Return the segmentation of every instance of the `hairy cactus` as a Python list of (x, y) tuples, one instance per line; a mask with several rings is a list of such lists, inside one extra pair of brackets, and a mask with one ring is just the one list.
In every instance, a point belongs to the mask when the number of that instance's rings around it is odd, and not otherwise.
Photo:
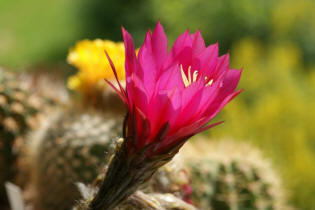
[(243, 143), (237, 143), (230, 141), (214, 144), (208, 144), (204, 143), (200, 148), (206, 148), (207, 154), (203, 155), (199, 152), (203, 149), (197, 149), (199, 158), (189, 161), (193, 192), (193, 201), (200, 209), (225, 210), (270, 210), (289, 209), (284, 205), (283, 194), (283, 190), (281, 189), (279, 179), (271, 167), (267, 160), (263, 159), (260, 153), (255, 148)]
[(23, 151), (25, 143), (25, 134), (38, 126), (44, 112), (52, 104), (49, 100), (38, 96), (29, 91), (18, 79), (17, 75), (9, 73), (1, 69), (0, 70), (0, 172), (0, 199), (5, 198), (4, 193), (4, 181), (8, 180), (12, 181), (15, 176), (18, 169), (17, 164), (17, 156)]
[[(140, 190), (129, 196), (127, 200), (121, 203), (115, 210), (134, 210), (138, 209), (157, 210), (195, 210), (195, 207), (190, 204), (190, 200), (191, 190), (187, 171), (183, 167), (183, 161), (181, 161), (181, 156), (177, 155), (174, 159), (159, 169), (148, 182), (143, 185)], [(92, 185), (87, 186), (82, 183), (77, 184), (83, 198), (83, 199), (78, 202), (73, 209), (78, 210), (88, 210), (91, 201), (96, 195), (107, 171), (107, 166), (105, 166), (102, 171), (93, 182)], [(121, 138), (115, 142), (116, 146), (121, 144), (122, 140)], [(111, 150), (114, 151), (114, 144)], [(110, 157), (109, 161), (113, 159)]]
[(191, 203), (191, 196), (192, 190), (190, 184), (190, 179), (189, 175), (187, 171), (184, 167), (183, 161), (181, 160), (182, 156), (181, 154), (177, 154), (174, 159), (165, 165), (158, 169), (156, 173), (152, 177), (148, 183), (150, 192), (159, 193), (170, 193), (188, 203)]
[(76, 182), (90, 183), (94, 180), (104, 164), (106, 152), (108, 151), (113, 140), (119, 135), (120, 127), (116, 116), (112, 116), (108, 114), (94, 113), (75, 113), (71, 112), (62, 112), (58, 113), (44, 125), (42, 129), (32, 135), (33, 141), (32, 152), (34, 169), (33, 180), (35, 187), (35, 209), (47, 210), (52, 209), (68, 210), (81, 197), (75, 185)]
[[(195, 206), (190, 205), (174, 195), (169, 193), (145, 193), (141, 191), (137, 191), (130, 196), (129, 196), (127, 200), (123, 202), (114, 209), (117, 210), (172, 210), (196, 210)], [(98, 190), (97, 186), (88, 187), (79, 182), (78, 187), (82, 195), (83, 199), (76, 204), (73, 210), (86, 210), (90, 209), (89, 207), (89, 203), (96, 194)]]
[(164, 193), (150, 193), (146, 194), (140, 191), (137, 191), (129, 197), (126, 202), (125, 202), (116, 209), (119, 210), (132, 210), (130, 209), (138, 210), (142, 209), (151, 210), (195, 210), (196, 208), (180, 199), (172, 194), (168, 193), (162, 194)]

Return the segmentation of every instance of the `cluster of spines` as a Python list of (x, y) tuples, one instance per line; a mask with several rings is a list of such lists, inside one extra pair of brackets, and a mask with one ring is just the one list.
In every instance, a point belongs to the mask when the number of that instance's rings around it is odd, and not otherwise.
[(1, 198), (5, 198), (3, 185), (5, 181), (13, 181), (18, 170), (17, 161), (17, 157), (22, 153), (25, 148), (25, 136), (27, 132), (37, 127), (40, 119), (41, 109), (45, 106), (45, 102), (43, 99), (32, 93), (22, 85), (18, 79), (17, 75), (10, 73), (0, 69), (0, 172), (1, 170), (0, 176)]
[[(193, 191), (193, 201), (200, 209), (223, 210), (268, 210), (289, 209), (284, 200), (284, 191), (280, 185), (280, 180), (274, 170), (270, 165), (269, 161), (263, 158), (258, 150), (246, 144), (242, 143), (237, 144), (231, 141), (208, 145), (210, 149), (209, 154), (191, 161), (189, 163), (191, 178), (191, 183)], [(235, 151), (231, 152), (232, 147)]]
[(94, 180), (104, 165), (106, 154), (111, 146), (114, 139), (119, 136), (120, 126), (119, 120), (114, 116), (98, 113), (66, 113), (62, 112), (57, 114), (56, 118), (50, 122), (47, 129), (42, 136), (33, 141), (37, 142), (35, 145), (33, 157), (34, 170), (33, 181), (36, 187), (37, 194), (35, 198), (36, 207), (43, 210), (54, 209), (69, 209), (80, 196), (75, 185), (76, 182), (89, 183)]

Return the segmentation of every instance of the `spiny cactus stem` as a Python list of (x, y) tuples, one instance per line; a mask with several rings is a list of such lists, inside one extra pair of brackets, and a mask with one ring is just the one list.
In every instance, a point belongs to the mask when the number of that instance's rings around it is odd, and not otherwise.
[(128, 168), (128, 164), (123, 161), (121, 161), (123, 157), (121, 153), (117, 153), (114, 157), (107, 171), (106, 176), (98, 192), (95, 197), (92, 201), (90, 205), (90, 209), (95, 210), (99, 210), (106, 209), (111, 210), (122, 201), (129, 195), (129, 188), (126, 192), (122, 190), (127, 187), (126, 186), (130, 185), (131, 179), (127, 176)]
[(101, 185), (99, 190), (94, 198), (91, 202), (89, 206), (89, 210), (111, 210), (115, 208), (118, 204), (122, 203), (125, 199), (136, 191), (138, 187), (150, 178), (158, 168), (171, 160), (172, 156), (168, 155), (159, 156), (152, 159), (146, 158), (144, 152), (132, 154), (128, 154), (127, 149), (127, 143), (125, 140), (120, 147), (120, 145), (117, 146), (116, 152), (110, 164), (105, 177)]

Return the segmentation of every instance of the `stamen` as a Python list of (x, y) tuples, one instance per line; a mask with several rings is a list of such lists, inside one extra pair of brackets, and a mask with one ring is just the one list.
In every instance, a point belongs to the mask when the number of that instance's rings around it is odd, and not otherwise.
[(192, 82), (191, 77), (191, 66), (189, 66), (188, 69), (188, 76), (189, 86)]
[[(198, 74), (198, 70), (194, 70), (193, 73), (193, 75), (191, 75), (191, 66), (188, 67), (188, 73), (187, 77), (184, 71), (183, 68), (183, 67), (184, 66), (180, 65), (180, 69), (183, 82), (185, 87), (187, 87), (192, 84), (192, 83), (197, 81)], [(213, 82), (213, 79), (210, 80), (210, 81), (205, 84), (205, 86), (211, 86)], [(207, 75), (206, 77), (205, 75), (205, 81), (209, 80), (208, 79)]]
[(196, 69), (193, 73), (193, 82), (195, 82), (197, 80), (198, 72)]
[(204, 86), (208, 87), (206, 86), (211, 86), (213, 82), (213, 79), (212, 79)]
[(180, 68), (183, 82), (185, 87), (188, 87), (190, 84), (187, 78), (183, 69), (182, 65), (180, 65)]

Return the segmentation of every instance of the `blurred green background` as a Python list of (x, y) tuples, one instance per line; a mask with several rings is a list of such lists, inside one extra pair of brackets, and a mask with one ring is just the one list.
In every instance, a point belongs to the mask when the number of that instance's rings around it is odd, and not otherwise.
[(41, 68), (65, 70), (69, 69), (65, 62), (69, 47), (74, 45), (76, 41), (86, 38), (92, 39), (100, 38), (118, 41), (122, 40), (120, 28), (122, 24), (133, 36), (138, 47), (143, 40), (147, 28), (152, 28), (160, 19), (172, 43), (177, 36), (188, 28), (192, 31), (200, 29), (208, 45), (219, 40), (221, 54), (231, 52), (232, 67), (244, 69), (240, 85), (245, 91), (225, 109), (218, 118), (224, 119), (226, 123), (204, 134), (214, 139), (231, 137), (238, 140), (250, 141), (262, 148), (266, 155), (271, 157), (282, 177), (290, 195), (292, 204), (301, 209), (315, 209), (315, 203), (315, 98), (315, 1), (311, 0), (223, 0), (219, 1), (209, 0), (174, 0), (170, 1), (156, 0), (140, 0), (136, 1), (126, 0), (59, 0), (49, 1), (31, 0), (25, 1), (5, 0), (0, 2), (0, 65), (18, 71), (28, 71)]

